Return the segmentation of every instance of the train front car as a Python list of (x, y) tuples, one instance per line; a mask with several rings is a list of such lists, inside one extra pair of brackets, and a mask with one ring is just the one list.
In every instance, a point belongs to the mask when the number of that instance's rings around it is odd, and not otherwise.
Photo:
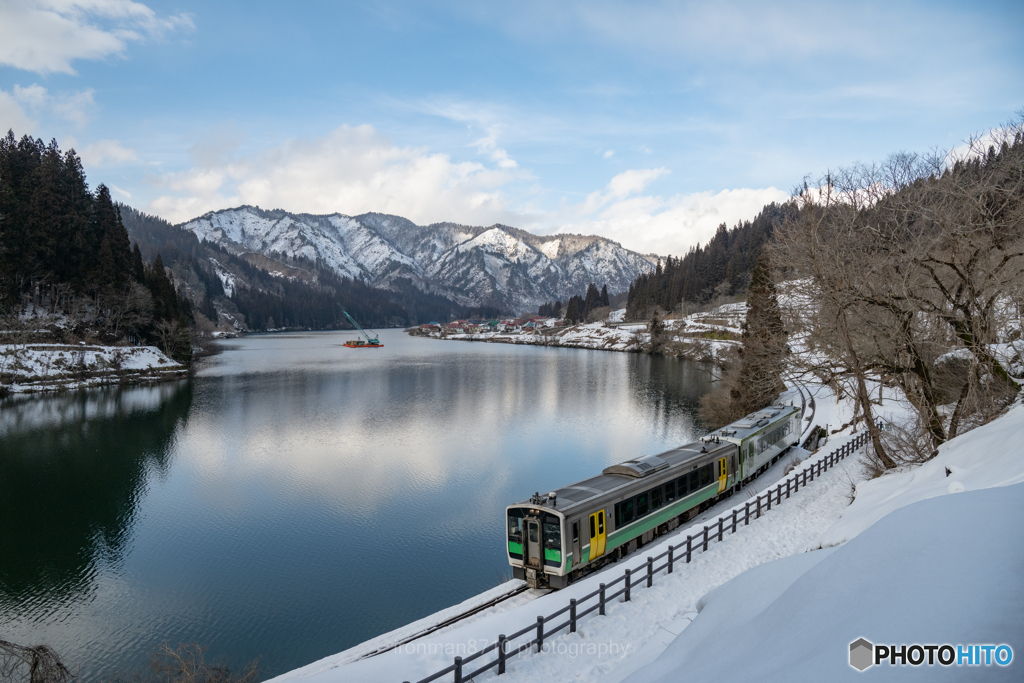
[(514, 577), (525, 580), (530, 588), (562, 588), (574, 580), (632, 552), (675, 528), (722, 497), (731, 494), (736, 480), (738, 448), (729, 442), (705, 443), (695, 442), (652, 456), (645, 456), (607, 467), (600, 474), (561, 488), (544, 496), (537, 494), (527, 500), (507, 507), (507, 550)]
[(508, 556), (513, 569), (513, 578), (524, 579), (530, 588), (550, 587), (561, 588), (568, 584), (565, 574), (565, 553), (563, 547), (564, 515), (556, 510), (557, 498), (549, 493), (548, 497), (534, 496), (520, 504), (509, 506), (506, 511)]

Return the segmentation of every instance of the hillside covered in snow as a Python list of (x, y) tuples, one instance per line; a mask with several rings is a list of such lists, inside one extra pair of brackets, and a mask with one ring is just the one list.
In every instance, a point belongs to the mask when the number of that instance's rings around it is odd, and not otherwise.
[(321, 262), (342, 277), (354, 278), (384, 289), (402, 288), (410, 282), (423, 292), (440, 295), (465, 306), (489, 306), (522, 313), (548, 301), (565, 300), (586, 290), (587, 284), (607, 285), (610, 292), (625, 292), (639, 274), (653, 270), (659, 258), (637, 253), (603, 237), (572, 235), (538, 236), (516, 228), (500, 225), (484, 227), (443, 223), (421, 226), (401, 217), (372, 213), (357, 216), (294, 214), (279, 210), (267, 211), (258, 207), (244, 206), (205, 214), (180, 226), (201, 239), (238, 253), (255, 253), (270, 257), (283, 255)]

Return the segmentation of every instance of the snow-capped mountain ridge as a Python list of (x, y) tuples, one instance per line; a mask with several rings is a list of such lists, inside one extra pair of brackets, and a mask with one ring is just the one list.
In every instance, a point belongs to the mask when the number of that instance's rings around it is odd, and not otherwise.
[(568, 234), (540, 236), (501, 223), (488, 227), (443, 223), (421, 226), (399, 216), (374, 213), (351, 216), (338, 213), (327, 215), (297, 214), (247, 205), (208, 213), (180, 225), (205, 240), (236, 252), (254, 252), (268, 256), (275, 253), (321, 261), (341, 275), (362, 280), (376, 287), (390, 288), (396, 279), (408, 279), (422, 290), (445, 296), (466, 306), (488, 305), (524, 312), (542, 303), (583, 293), (588, 284), (607, 285), (611, 293), (625, 291), (638, 275), (654, 268), (659, 257), (633, 252), (603, 237)]

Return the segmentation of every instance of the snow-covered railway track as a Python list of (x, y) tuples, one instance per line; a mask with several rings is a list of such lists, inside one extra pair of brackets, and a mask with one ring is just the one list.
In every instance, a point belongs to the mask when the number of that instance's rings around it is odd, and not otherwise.
[(504, 594), (436, 624), (425, 629), (363, 655), (358, 659), (367, 659), (390, 651), (452, 625), (462, 620), (479, 613), (526, 591), (528, 587), (524, 584)]

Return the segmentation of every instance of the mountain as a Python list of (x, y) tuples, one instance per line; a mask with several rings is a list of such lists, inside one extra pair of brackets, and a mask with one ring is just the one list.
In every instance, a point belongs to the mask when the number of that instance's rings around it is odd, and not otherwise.
[(633, 252), (606, 238), (568, 234), (541, 237), (503, 224), (483, 227), (444, 223), (421, 226), (399, 216), (371, 213), (355, 216), (297, 214), (246, 206), (208, 213), (178, 226), (235, 255), (257, 254), (271, 259), (296, 258), (320, 264), (342, 277), (360, 281), (376, 288), (405, 292), (411, 287), (430, 295), (438, 295), (463, 306), (486, 307), (522, 312), (533, 310), (546, 301), (565, 300), (584, 291), (589, 283), (608, 286), (609, 292), (624, 292), (638, 276), (654, 269), (659, 257)]

